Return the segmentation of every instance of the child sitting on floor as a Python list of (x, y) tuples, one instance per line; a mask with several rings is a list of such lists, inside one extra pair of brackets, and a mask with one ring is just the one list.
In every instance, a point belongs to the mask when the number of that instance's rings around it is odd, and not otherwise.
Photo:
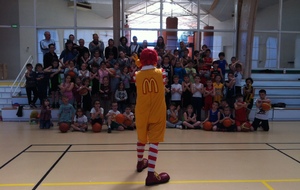
[(178, 105), (176, 109), (176, 104), (175, 103), (171, 103), (171, 104), (168, 110), (167, 111), (167, 116), (166, 127), (169, 128), (176, 128), (181, 129), (182, 127), (181, 125), (182, 123), (181, 119), (180, 121), (178, 117), (178, 112), (180, 108), (180, 105), (179, 107)]
[(87, 131), (88, 125), (87, 126), (88, 121), (87, 117), (83, 114), (83, 110), (81, 108), (77, 108), (76, 114), (74, 118), (73, 123), (72, 122), (71, 126), (74, 132), (75, 131), (79, 131), (83, 132)]
[(220, 118), (220, 113), (218, 107), (219, 107), (219, 103), (215, 101), (214, 103), (213, 101), (212, 107), (213, 108), (209, 110), (208, 115), (208, 117), (202, 122), (204, 123), (208, 121), (211, 122), (213, 127), (212, 130), (215, 131), (217, 130), (217, 126), (219, 122)]
[(187, 110), (188, 111), (184, 112), (183, 116), (184, 116), (183, 126), (184, 130), (185, 128), (190, 129), (201, 129), (200, 124), (201, 126), (201, 122), (199, 121), (197, 121), (196, 117), (196, 113), (194, 112), (192, 104), (187, 106)]

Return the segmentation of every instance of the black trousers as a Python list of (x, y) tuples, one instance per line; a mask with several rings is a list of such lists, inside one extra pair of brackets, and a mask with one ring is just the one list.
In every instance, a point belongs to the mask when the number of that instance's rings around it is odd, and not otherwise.
[(256, 132), (257, 128), (261, 126), (262, 127), (264, 131), (269, 131), (269, 124), (268, 120), (264, 120), (256, 118), (255, 118), (252, 124), (253, 127)]
[[(37, 87), (26, 87), (26, 92), (29, 106), (31, 104), (35, 104), (38, 98), (38, 94)], [(32, 92), (33, 94), (33, 101), (32, 98)]]

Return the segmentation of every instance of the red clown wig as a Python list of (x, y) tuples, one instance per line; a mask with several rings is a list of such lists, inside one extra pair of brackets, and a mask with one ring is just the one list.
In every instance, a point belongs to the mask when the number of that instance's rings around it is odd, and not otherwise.
[(146, 48), (147, 49), (145, 49), (141, 52), (140, 57), (141, 66), (149, 65), (153, 65), (155, 66), (157, 65), (158, 57), (157, 52), (154, 50)]

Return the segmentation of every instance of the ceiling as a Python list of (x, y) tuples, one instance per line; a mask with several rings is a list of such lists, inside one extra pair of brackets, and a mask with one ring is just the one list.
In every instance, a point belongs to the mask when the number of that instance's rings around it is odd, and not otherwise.
[[(160, 14), (160, 0), (125, 0), (124, 7), (125, 13), (128, 17), (129, 22), (136, 23), (134, 22), (145, 23), (154, 22)], [(175, 16), (180, 17), (184, 24), (190, 25), (195, 24), (197, 18), (198, 0), (163, 0), (163, 15), (168, 16)], [(231, 19), (234, 12), (234, 4), (235, 0), (200, 0), (199, 6), (200, 10), (200, 21), (204, 18), (209, 14), (221, 22)], [(90, 3), (93, 12), (104, 18), (108, 18), (112, 17), (113, 13), (112, 0), (77, 0), (77, 2), (86, 3)], [(259, 0), (258, 7), (259, 11), (263, 9), (273, 5), (278, 4), (279, 0)], [(72, 0), (66, 0), (69, 1), (74, 1)]]

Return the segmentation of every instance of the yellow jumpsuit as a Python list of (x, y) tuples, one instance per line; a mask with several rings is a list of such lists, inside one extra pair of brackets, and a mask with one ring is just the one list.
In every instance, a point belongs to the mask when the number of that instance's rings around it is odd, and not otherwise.
[(164, 141), (164, 135), (166, 127), (166, 112), (165, 95), (165, 91), (163, 79), (163, 73), (161, 69), (158, 69), (153, 66), (144, 66), (141, 71), (136, 72), (136, 78), (137, 96), (135, 112), (137, 133), (138, 137), (138, 141), (144, 144), (148, 143), (158, 143)]

